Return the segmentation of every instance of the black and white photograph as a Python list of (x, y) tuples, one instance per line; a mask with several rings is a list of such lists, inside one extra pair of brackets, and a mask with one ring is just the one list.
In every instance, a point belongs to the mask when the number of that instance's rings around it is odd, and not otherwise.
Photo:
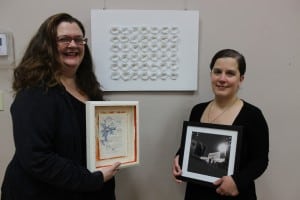
[(184, 148), (181, 156), (180, 163), (182, 167), (182, 179), (186, 181), (206, 182), (211, 183), (221, 177), (233, 174), (234, 170), (237, 170), (237, 161), (239, 154), (238, 150), (239, 148), (239, 142), (241, 135), (241, 127), (229, 126), (225, 125), (207, 124), (195, 122), (189, 122), (185, 121), (183, 127), (182, 141)]
[(191, 145), (188, 167), (188, 171), (192, 172), (197, 173), (205, 174), (210, 176), (221, 177), (227, 174), (231, 143), (231, 136), (216, 135), (198, 132), (192, 132)]

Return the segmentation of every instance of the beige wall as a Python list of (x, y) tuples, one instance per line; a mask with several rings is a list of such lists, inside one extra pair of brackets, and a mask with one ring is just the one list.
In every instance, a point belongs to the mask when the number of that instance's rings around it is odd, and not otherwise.
[[(187, 119), (193, 105), (211, 98), (208, 67), (210, 59), (215, 52), (222, 48), (234, 48), (240, 50), (245, 56), (247, 60), (247, 67), (246, 79), (240, 91), (240, 97), (258, 106), (263, 110), (270, 127), (270, 160), (269, 167), (264, 175), (257, 180), (257, 188), (259, 199), (268, 200), (300, 200), (299, 188), (300, 172), (299, 148), (300, 134), (299, 128), (300, 112), (300, 106), (299, 102), (300, 94), (299, 84), (300, 66), (300, 0), (255, 0), (251, 1), (241, 0), (142, 0), (96, 0), (72, 1), (50, 0), (46, 1), (34, 0), (0, 0), (0, 28), (10, 29), (14, 34), (16, 60), (19, 61), (30, 38), (44, 19), (50, 15), (63, 11), (74, 15), (83, 21), (90, 37), (90, 9), (94, 8), (119, 9), (155, 9), (182, 10), (187, 9), (200, 11), (199, 58), (199, 89), (195, 92), (113, 92), (106, 95), (111, 100), (140, 100), (140, 124), (141, 164), (135, 167), (124, 169), (117, 176), (117, 194), (120, 200), (182, 200), (184, 193), (184, 185), (175, 184), (171, 175), (171, 163), (180, 140), (182, 121)], [(4, 91), (5, 109), (0, 112), (0, 182), (2, 182), (4, 171), (14, 151), (12, 135), (12, 130), (9, 109), (12, 99), (10, 92), (11, 76), (11, 69), (0, 69), (0, 90)]]

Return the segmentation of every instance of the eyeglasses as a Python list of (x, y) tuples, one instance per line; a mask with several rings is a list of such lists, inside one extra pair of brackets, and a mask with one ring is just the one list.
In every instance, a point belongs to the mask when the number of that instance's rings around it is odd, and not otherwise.
[(87, 43), (87, 38), (79, 37), (61, 36), (63, 37), (57, 37), (57, 41), (60, 45), (61, 44), (68, 46), (72, 41), (74, 41), (76, 45), (83, 45)]

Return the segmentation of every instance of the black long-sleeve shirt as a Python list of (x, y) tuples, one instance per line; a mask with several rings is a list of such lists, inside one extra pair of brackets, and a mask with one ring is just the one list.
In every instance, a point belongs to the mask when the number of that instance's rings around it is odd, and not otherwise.
[(11, 112), (13, 124), (13, 132), (15, 144), (15, 155), (7, 168), (2, 188), (2, 200), (10, 199), (25, 200), (35, 200), (85, 199), (99, 199), (110, 200), (114, 199), (114, 180), (104, 184), (102, 172), (96, 172), (92, 173), (86, 168), (85, 129), (85, 104), (79, 101), (72, 96), (62, 87), (57, 86), (46, 90), (41, 87), (36, 87), (23, 90), (17, 94), (11, 107)]
[[(232, 175), (240, 193), (237, 197), (229, 197), (221, 196), (216, 193), (215, 188), (211, 188), (192, 183), (187, 183), (185, 198), (185, 200), (221, 200), (225, 199), (246, 200), (257, 200), (256, 196), (254, 180), (260, 176), (266, 169), (268, 165), (269, 141), (269, 132), (267, 123), (260, 109), (244, 101), (244, 105), (234, 121), (232, 125), (242, 126), (242, 138), (240, 155), (239, 166), (239, 170)], [(206, 107), (208, 106), (209, 102), (196, 104), (193, 108), (190, 115), (190, 121), (200, 122), (201, 117)]]

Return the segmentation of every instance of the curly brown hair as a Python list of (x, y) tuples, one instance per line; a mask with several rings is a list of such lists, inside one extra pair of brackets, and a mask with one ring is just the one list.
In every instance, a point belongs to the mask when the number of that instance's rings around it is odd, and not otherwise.
[[(60, 72), (62, 66), (59, 60), (57, 45), (56, 38), (57, 40), (57, 27), (62, 22), (77, 23), (85, 37), (85, 30), (83, 24), (77, 19), (66, 13), (60, 13), (51, 16), (42, 23), (37, 32), (32, 38), (23, 56), (19, 65), (14, 69), (12, 89), (17, 93), (21, 90), (27, 88), (42, 85), (47, 89), (61, 84), (59, 80)], [(76, 73), (76, 83), (80, 90), (87, 94), (90, 100), (103, 100), (103, 93), (100, 87), (100, 85), (94, 73), (92, 58), (91, 53), (87, 44), (85, 44), (85, 53), (82, 61)]]

